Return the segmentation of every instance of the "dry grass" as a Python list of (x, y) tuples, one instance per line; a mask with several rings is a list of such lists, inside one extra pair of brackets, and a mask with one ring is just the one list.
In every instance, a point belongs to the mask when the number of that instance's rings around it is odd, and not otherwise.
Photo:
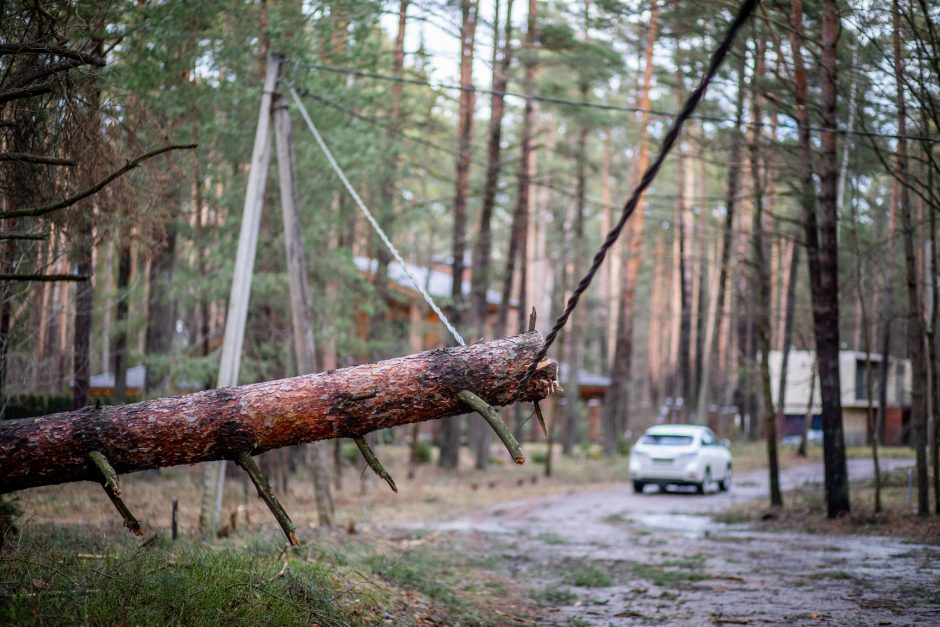
[[(398, 445), (377, 446), (375, 451), (398, 484), (400, 494), (395, 494), (360, 461), (344, 467), (340, 490), (335, 491), (336, 524), (367, 526), (374, 524), (435, 520), (451, 517), (503, 502), (626, 483), (628, 457), (604, 458), (598, 446), (578, 447), (573, 456), (562, 456), (556, 444), (551, 479), (544, 476), (545, 443), (537, 442), (523, 445), (529, 461), (521, 466), (513, 464), (504, 450), (494, 447), (490, 470), (475, 471), (469, 450), (462, 451), (460, 472), (443, 471), (433, 463), (419, 466), (413, 479), (408, 479), (407, 447)], [(179, 500), (181, 530), (188, 535), (197, 534), (201, 486), (201, 467), (195, 465), (133, 474), (122, 477), (125, 499), (147, 530), (169, 531), (172, 500)], [(44, 487), (18, 493), (26, 521), (105, 525), (114, 523), (117, 515), (101, 488), (93, 483), (76, 483)], [(257, 530), (274, 524), (272, 518), (240, 470), (232, 469), (226, 488), (225, 522), (237, 511), (237, 529)], [(317, 522), (312, 482), (302, 469), (293, 474), (286, 494), (278, 494), (301, 531)], [(764, 442), (736, 442), (731, 446), (737, 474), (766, 467), (766, 451)], [(783, 447), (780, 452), (781, 468), (822, 461), (821, 448), (814, 446), (808, 458), (799, 457), (793, 448)], [(909, 449), (883, 449), (884, 457), (909, 456)], [(849, 457), (868, 457), (868, 449), (849, 449)]]
[(872, 480), (851, 483), (852, 512), (848, 515), (831, 520), (826, 517), (826, 507), (822, 487), (808, 487), (785, 493), (783, 510), (769, 510), (763, 502), (744, 503), (730, 508), (717, 517), (719, 521), (734, 523), (750, 523), (769, 530), (783, 529), (811, 533), (857, 534), (901, 537), (922, 542), (940, 544), (940, 517), (934, 515), (924, 518), (918, 517), (908, 499), (907, 470), (898, 470), (882, 475), (882, 512), (874, 513), (874, 485)]
[[(463, 451), (462, 470), (456, 473), (440, 470), (434, 463), (418, 466), (414, 479), (407, 479), (407, 449), (403, 446), (391, 445), (375, 447), (377, 454), (397, 482), (400, 492), (396, 495), (360, 461), (344, 468), (340, 490), (334, 492), (337, 524), (364, 527), (374, 524), (440, 519), (505, 501), (561, 493), (578, 488), (603, 486), (627, 481), (627, 458), (603, 459), (596, 448), (577, 450), (574, 457), (562, 457), (556, 446), (553, 478), (544, 478), (544, 465), (531, 460), (544, 458), (546, 447), (539, 442), (524, 446), (530, 461), (520, 467), (511, 462), (504, 450), (495, 451), (489, 472), (473, 471), (469, 451)], [(201, 467), (193, 466), (138, 473), (122, 477), (125, 499), (148, 533), (169, 531), (172, 500), (178, 499), (181, 532), (189, 536), (197, 533), (201, 488)], [(100, 487), (94, 483), (82, 482), (34, 489), (18, 493), (20, 506), (24, 511), (23, 521), (68, 524), (110, 525), (119, 522), (113, 507)], [(237, 529), (256, 531), (274, 524), (270, 514), (240, 471), (235, 468), (226, 484), (224, 514), (226, 523), (235, 513)], [(302, 533), (317, 521), (312, 483), (302, 469), (292, 475), (287, 492), (278, 495)]]

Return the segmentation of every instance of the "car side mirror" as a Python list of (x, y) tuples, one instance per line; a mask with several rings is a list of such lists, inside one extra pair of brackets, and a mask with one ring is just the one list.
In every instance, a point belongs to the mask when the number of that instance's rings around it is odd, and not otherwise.
[(731, 444), (730, 440), (726, 438), (720, 440), (720, 445), (726, 448), (730, 448)]

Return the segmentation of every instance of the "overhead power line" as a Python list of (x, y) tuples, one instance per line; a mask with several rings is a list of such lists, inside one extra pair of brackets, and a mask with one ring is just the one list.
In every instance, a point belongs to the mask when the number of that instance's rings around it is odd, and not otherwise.
[[(466, 87), (454, 84), (440, 83), (421, 79), (402, 77), (380, 73), (313, 63), (294, 62), (295, 66), (316, 71), (401, 83), (438, 89), (464, 91), (479, 94), (507, 96), (522, 99), (531, 98), (536, 101), (568, 107), (630, 113), (645, 113), (662, 118), (673, 118), (677, 112), (579, 100), (558, 97), (532, 94), (528, 95), (518, 92), (493, 90), (480, 87)], [(907, 139), (913, 141), (932, 143), (940, 142), (939, 136), (886, 133), (814, 126), (809, 126), (809, 130), (815, 132), (834, 132), (841, 135), (895, 139)], [(797, 124), (753, 121), (742, 121), (743, 126), (766, 128), (772, 127), (798, 130)], [(716, 123), (737, 123), (734, 118), (702, 114), (694, 114), (691, 119)]]

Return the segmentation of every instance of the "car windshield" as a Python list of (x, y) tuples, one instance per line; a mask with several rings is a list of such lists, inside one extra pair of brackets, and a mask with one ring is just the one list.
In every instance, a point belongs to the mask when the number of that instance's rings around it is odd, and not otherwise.
[(686, 446), (692, 444), (693, 440), (693, 436), (669, 434), (648, 434), (643, 437), (641, 443), (647, 445), (670, 446)]

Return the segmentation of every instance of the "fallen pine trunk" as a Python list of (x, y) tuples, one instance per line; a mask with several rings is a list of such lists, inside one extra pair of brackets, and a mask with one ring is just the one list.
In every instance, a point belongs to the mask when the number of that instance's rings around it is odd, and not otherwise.
[[(246, 452), (252, 455), (294, 444), (341, 437), (359, 437), (371, 431), (474, 411), (457, 396), (463, 390), (471, 391), (493, 406), (510, 404), (518, 384), (542, 343), (542, 336), (535, 332), (467, 347), (434, 350), (390, 360), (275, 381), (214, 390), (120, 406), (104, 406), (34, 418), (0, 421), (0, 494), (31, 487), (82, 480), (101, 480), (101, 473), (89, 456), (94, 450), (102, 454), (118, 474), (163, 467), (235, 458)], [(557, 384), (556, 364), (545, 360), (517, 400), (539, 400), (549, 395)]]

